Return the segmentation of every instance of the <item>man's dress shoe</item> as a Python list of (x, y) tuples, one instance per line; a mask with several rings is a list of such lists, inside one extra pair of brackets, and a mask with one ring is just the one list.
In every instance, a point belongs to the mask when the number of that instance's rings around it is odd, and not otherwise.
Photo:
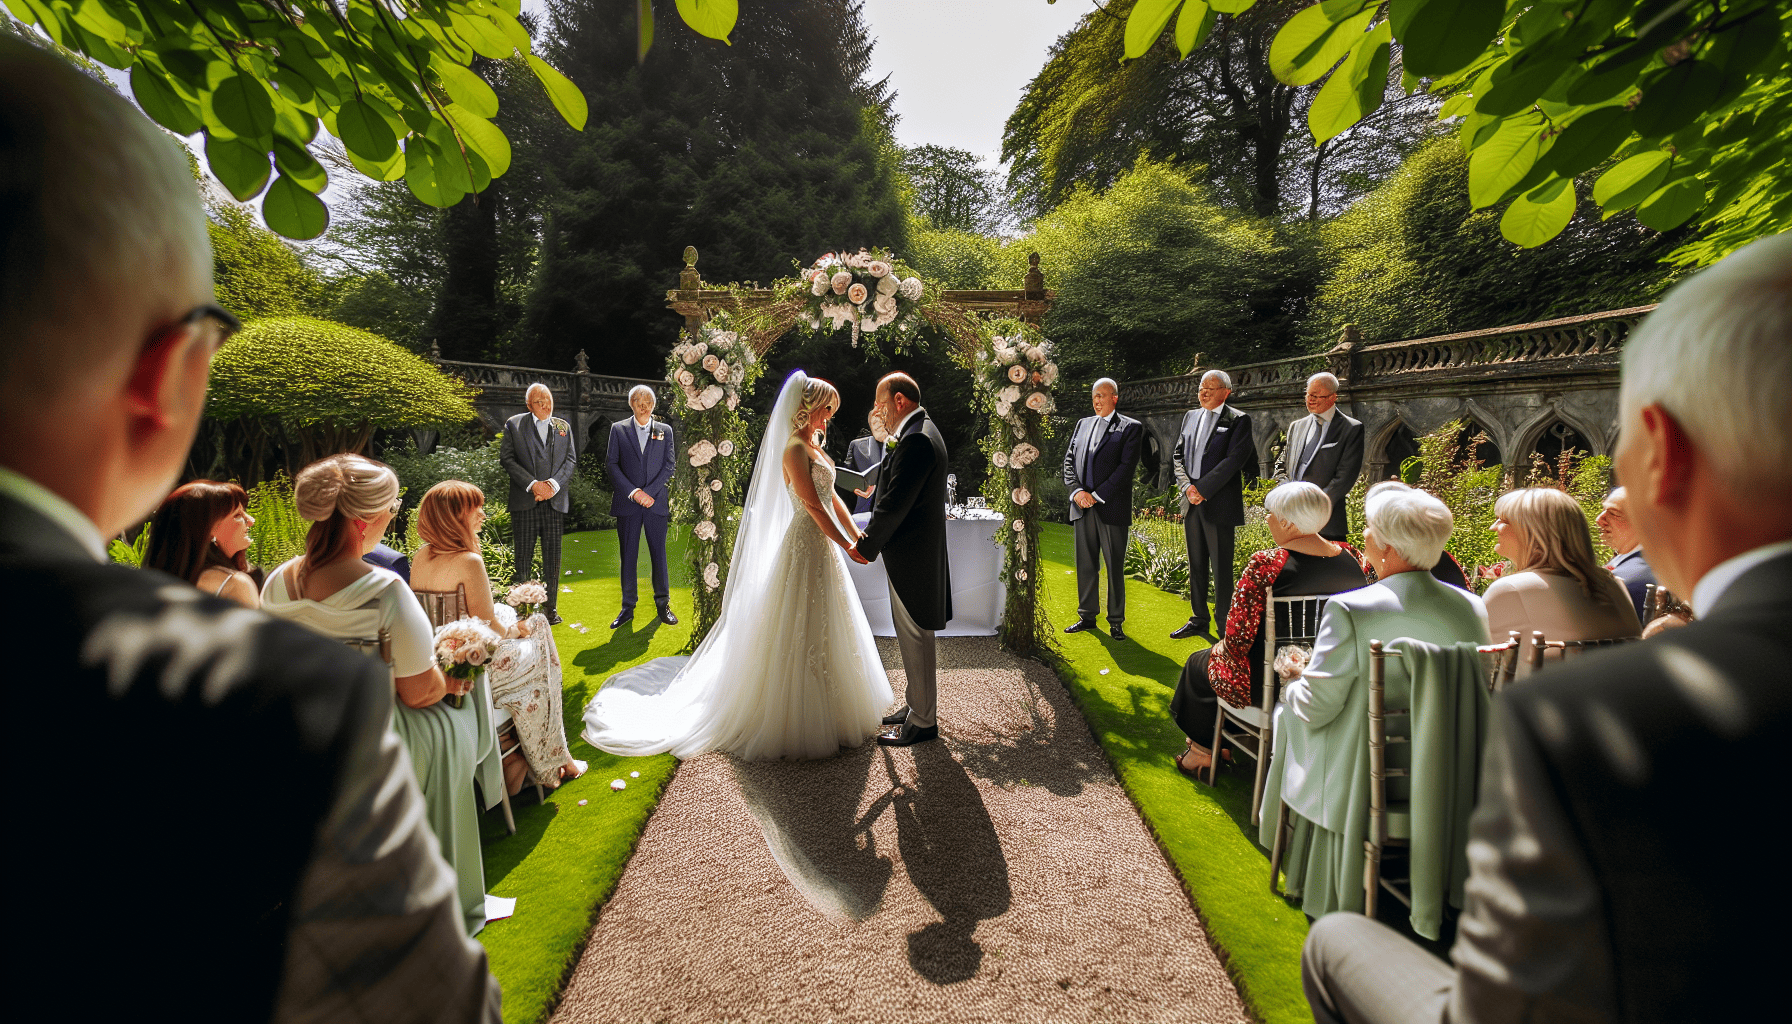
[(677, 625), (679, 621), (675, 614), (668, 608), (663, 608), (658, 610), (658, 617), (659, 621), (667, 625)]
[(619, 628), (626, 623), (632, 622), (633, 618), (633, 609), (619, 613), (609, 626), (614, 630)]
[(556, 612), (549, 612), (546, 617), (549, 624), (552, 625), (559, 625), (564, 621)]
[(1127, 639), (1126, 635), (1121, 627), (1117, 625), (1112, 627), (1109, 632), (1112, 639), (1119, 641), (1123, 641)]
[(1088, 630), (1094, 629), (1096, 625), (1092, 622), (1078, 622), (1064, 628), (1064, 632), (1068, 634), (1076, 633)]
[(882, 724), (888, 726), (896, 726), (901, 725), (906, 722), (909, 712), (909, 707), (905, 704), (903, 707), (882, 719)]
[(1170, 634), (1172, 639), (1187, 639), (1206, 634), (1208, 627), (1204, 625), (1200, 625), (1191, 620)]
[(877, 742), (883, 746), (905, 747), (937, 739), (938, 735), (938, 726), (918, 727), (905, 722), (898, 727), (878, 736)]

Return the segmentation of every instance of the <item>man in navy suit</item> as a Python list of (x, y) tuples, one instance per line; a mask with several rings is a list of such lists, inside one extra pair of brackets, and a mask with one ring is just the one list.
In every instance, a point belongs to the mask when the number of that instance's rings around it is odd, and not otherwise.
[(1212, 369), (1202, 376), (1198, 394), (1200, 405), (1185, 416), (1174, 453), (1173, 470), (1183, 494), (1182, 508), (1189, 563), (1192, 612), (1189, 622), (1172, 633), (1172, 638), (1183, 639), (1201, 635), (1213, 639), (1207, 604), (1209, 562), (1212, 566), (1215, 593), (1214, 612), (1222, 631), (1230, 608), (1233, 586), (1235, 529), (1244, 523), (1241, 471), (1254, 452), (1250, 416), (1226, 404), (1231, 391), (1229, 374)]
[(1642, 544), (1630, 521), (1626, 507), (1626, 489), (1619, 486), (1610, 493), (1595, 521), (1607, 546), (1615, 552), (1614, 556), (1605, 566), (1624, 584), (1631, 597), (1640, 621), (1647, 625), (1646, 610), (1647, 587), (1657, 582), (1644, 554)]
[(652, 388), (637, 384), (628, 395), (633, 417), (612, 424), (605, 458), (613, 487), (612, 514), (617, 518), (621, 560), (622, 608), (611, 624), (612, 630), (632, 620), (637, 599), (636, 569), (641, 535), (645, 531), (652, 567), (654, 590), (659, 621), (670, 625), (679, 622), (669, 607), (669, 579), (666, 544), (670, 513), (669, 488), (675, 465), (673, 432), (668, 423), (651, 417), (658, 400)]
[(1093, 415), (1078, 422), (1066, 451), (1062, 477), (1070, 493), (1070, 516), (1073, 526), (1079, 599), (1078, 621), (1064, 630), (1073, 633), (1094, 628), (1098, 604), (1100, 567), (1105, 561), (1108, 577), (1107, 616), (1113, 638), (1124, 640), (1123, 623), (1125, 616), (1125, 555), (1132, 515), (1132, 485), (1142, 446), (1143, 424), (1117, 412), (1118, 386), (1111, 378), (1101, 378), (1092, 386)]
[(547, 597), (544, 613), (552, 625), (562, 621), (556, 612), (564, 521), (570, 507), (568, 487), (577, 462), (568, 422), (553, 415), (554, 403), (551, 391), (545, 384), (535, 383), (526, 391), (527, 412), (511, 417), (504, 426), (499, 458), (510, 479), (507, 504), (512, 520), (515, 557), (513, 583), (526, 579), (532, 565), (536, 541), (540, 539)]

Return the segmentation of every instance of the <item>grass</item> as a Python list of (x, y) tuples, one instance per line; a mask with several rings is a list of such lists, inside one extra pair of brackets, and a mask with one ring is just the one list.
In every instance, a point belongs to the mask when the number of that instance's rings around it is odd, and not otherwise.
[[(547, 793), (546, 803), (537, 805), (530, 787), (512, 802), (518, 831), (508, 836), (497, 808), (481, 818), (487, 892), (519, 899), (514, 917), (489, 924), (478, 937), (488, 950), (492, 971), (502, 984), (505, 1024), (529, 1024), (545, 1018), (560, 993), (600, 907), (614, 891), (630, 856), (678, 761), (670, 755), (629, 759), (599, 752), (579, 737), (584, 706), (610, 674), (653, 658), (676, 653), (688, 640), (691, 602), (688, 588), (674, 586), (670, 601), (682, 624), (670, 628), (650, 619), (653, 608), (651, 582), (641, 579), (635, 628), (608, 629), (620, 605), (619, 560), (614, 532), (569, 533), (563, 546), (562, 584), (573, 590), (559, 595), (559, 611), (565, 623), (554, 630), (562, 661), (565, 724), (573, 756), (590, 763), (588, 774)], [(680, 582), (683, 553), (678, 539), (667, 542), (675, 584)], [(612, 791), (614, 778), (626, 781), (626, 790)], [(646, 574), (649, 564), (643, 550), (639, 571)], [(590, 631), (582, 634), (571, 627), (580, 622)]]
[[(1206, 642), (1171, 640), (1168, 634), (1189, 618), (1188, 602), (1136, 580), (1127, 581), (1127, 642), (1117, 643), (1102, 630), (1059, 636), (1063, 655), (1057, 671), (1116, 770), (1117, 775), (1176, 868), (1252, 1013), (1267, 1024), (1292, 1024), (1313, 1020), (1300, 984), (1299, 957), (1309, 924), (1301, 911), (1268, 892), (1268, 855), (1256, 842), (1257, 829), (1249, 823), (1250, 788), (1249, 759), (1242, 759), (1243, 770), (1221, 771), (1217, 788), (1194, 782), (1179, 773), (1173, 762), (1185, 739), (1169, 715), (1169, 704), (1184, 660)], [(1072, 532), (1066, 525), (1045, 524), (1041, 533), (1043, 600), (1052, 621), (1060, 626), (1077, 621)]]

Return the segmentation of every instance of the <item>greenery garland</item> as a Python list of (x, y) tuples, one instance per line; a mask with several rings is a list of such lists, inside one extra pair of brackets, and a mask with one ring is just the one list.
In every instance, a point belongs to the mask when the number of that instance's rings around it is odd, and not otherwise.
[(740, 410), (741, 396), (749, 391), (764, 370), (747, 334), (726, 311), (701, 326), (697, 340), (682, 339), (669, 356), (666, 379), (672, 386), (673, 406), (683, 432), (672, 496), (673, 519), (689, 532), (685, 558), (692, 586), (694, 621), (687, 652), (695, 649), (719, 618), (745, 483), (751, 479), (754, 448)]
[(1040, 513), (1038, 482), (1046, 439), (1053, 434), (1052, 415), (1057, 408), (1050, 392), (1059, 375), (1050, 344), (1036, 328), (1013, 318), (985, 324), (985, 344), (971, 367), (978, 404), (990, 417), (990, 430), (980, 443), (993, 466), (985, 499), (1007, 520), (996, 541), (1005, 548), (1006, 605), (1001, 635), (1004, 648), (1024, 656), (1055, 650), (1049, 625), (1040, 608)]

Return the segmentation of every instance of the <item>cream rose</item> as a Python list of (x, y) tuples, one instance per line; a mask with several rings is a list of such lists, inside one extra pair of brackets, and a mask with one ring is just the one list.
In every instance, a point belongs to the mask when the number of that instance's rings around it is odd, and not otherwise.
[(810, 286), (811, 293), (816, 296), (821, 296), (827, 294), (830, 289), (830, 279), (825, 276), (818, 274), (813, 280)]
[(709, 409), (724, 399), (725, 393), (721, 386), (712, 384), (708, 386), (701, 392), (699, 409)]
[(696, 524), (693, 530), (694, 535), (702, 540), (707, 541), (715, 538), (717, 534), (717, 529), (714, 523), (708, 520), (703, 520)]
[(716, 355), (712, 354), (708, 354), (703, 357), (702, 364), (704, 370), (709, 371), (713, 371), (720, 361)]
[(894, 296), (879, 294), (872, 303), (875, 311), (881, 314), (894, 314), (898, 306)]
[(712, 561), (705, 566), (703, 574), (704, 583), (709, 590), (715, 590), (720, 586), (719, 571), (719, 564)]
[(723, 485), (722, 481), (719, 479), (712, 479), (709, 485), (709, 489), (713, 492), (718, 492), (722, 489)]
[(998, 401), (995, 408), (996, 414), (1000, 417), (1005, 419), (1010, 415), (1012, 408), (1010, 404), (1006, 402)]
[(854, 282), (847, 288), (846, 295), (849, 301), (855, 305), (863, 303), (869, 294), (865, 284)]
[(706, 438), (689, 447), (690, 463), (693, 467), (700, 467), (708, 464), (714, 459), (717, 453), (717, 448)]
[(891, 273), (891, 269), (889, 265), (880, 261), (872, 260), (866, 267), (867, 271), (874, 277), (879, 278), (884, 278)]
[(716, 447), (718, 454), (724, 457), (728, 457), (732, 455), (734, 451), (734, 446), (731, 440), (724, 439), (718, 443)]
[(1020, 390), (1018, 386), (1014, 385), (1010, 385), (1002, 389), (999, 393), (1000, 400), (1011, 404), (1020, 401)]
[(1006, 375), (1009, 380), (1015, 384), (1019, 384), (1026, 379), (1027, 374), (1026, 367), (1016, 364), (1009, 367)]
[(732, 369), (729, 364), (724, 361), (718, 361), (717, 365), (711, 371), (716, 380), (720, 383), (726, 384), (729, 380)]
[(1018, 506), (1024, 506), (1030, 501), (1031, 497), (1030, 491), (1023, 487), (1016, 487), (1011, 493), (1011, 498), (1014, 504)]
[(853, 276), (850, 272), (842, 270), (831, 276), (830, 285), (833, 292), (838, 295), (844, 295), (853, 283)]
[(679, 384), (687, 388), (691, 387), (694, 383), (694, 376), (689, 370), (681, 369), (676, 372), (676, 379)]
[(682, 359), (685, 364), (689, 365), (694, 364), (701, 358), (702, 354), (694, 344), (686, 347), (682, 354)]
[(1037, 413), (1044, 413), (1048, 411), (1049, 397), (1044, 391), (1036, 391), (1027, 396), (1026, 403), (1027, 408)]
[(894, 276), (885, 276), (877, 279), (875, 290), (879, 295), (896, 295), (900, 288), (900, 282)]
[(993, 464), (999, 468), (1006, 468), (1008, 464), (1008, 457), (1006, 452), (998, 451), (993, 454), (992, 459)]
[(1055, 362), (1047, 362), (1043, 369), (1042, 374), (1044, 382), (1048, 385), (1055, 383), (1058, 376), (1058, 369)]

